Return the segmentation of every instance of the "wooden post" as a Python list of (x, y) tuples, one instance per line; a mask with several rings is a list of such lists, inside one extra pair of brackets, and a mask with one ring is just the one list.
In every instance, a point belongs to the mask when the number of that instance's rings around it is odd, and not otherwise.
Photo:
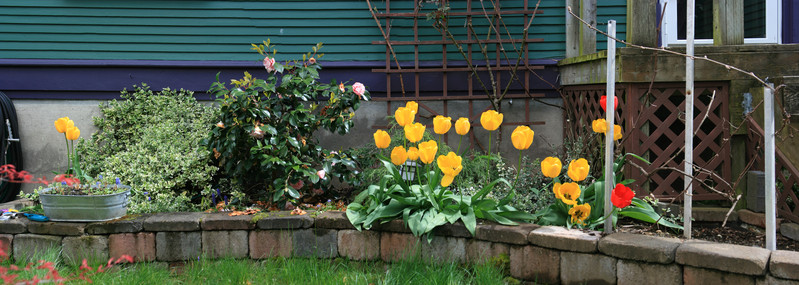
[(713, 33), (714, 45), (739, 45), (744, 44), (744, 17), (743, 13), (744, 5), (744, 0), (713, 0)]
[(634, 44), (651, 47), (656, 47), (658, 35), (657, 32), (657, 10), (658, 0), (627, 0), (627, 13), (628, 17), (627, 30), (627, 41)]
[[(605, 119), (608, 124), (608, 130), (605, 135), (605, 163), (604, 216), (608, 217), (604, 223), (604, 233), (612, 233), (612, 219), (610, 215), (612, 209), (611, 200), (611, 195), (615, 180), (614, 175), (614, 141), (615, 107), (615, 69), (616, 45), (614, 40), (608, 37), (607, 42), (608, 47), (607, 52), (607, 59), (606, 106), (606, 117)], [(609, 20), (607, 31), (612, 37), (616, 37), (616, 20)]]
[[(565, 15), (566, 19), (566, 58), (576, 57), (580, 55), (580, 35), (581, 23), (574, 17), (572, 17), (566, 10)], [(566, 4), (566, 7), (571, 7), (572, 11), (578, 14), (580, 10), (580, 0), (565, 0)]]
[[(596, 33), (593, 29), (580, 25), (580, 55), (591, 54), (596, 53)], [(596, 12), (596, 0), (582, 0), (580, 12), (581, 17), (592, 26), (596, 26), (597, 21)]]
[(771, 250), (776, 250), (776, 191), (775, 140), (774, 91), (770, 88), (764, 87), (764, 142), (765, 156), (764, 160), (765, 178), (765, 197), (766, 219), (766, 249)]
[(691, 221), (692, 215), (692, 177), (693, 152), (694, 114), (693, 110), (694, 92), (694, 58), (695, 14), (695, 0), (687, 0), (686, 28), (686, 53), (689, 57), (686, 57), (686, 74), (685, 107), (685, 125), (684, 176), (684, 185), (685, 189), (684, 200), (684, 235), (686, 239), (690, 239), (691, 235), (692, 225)]

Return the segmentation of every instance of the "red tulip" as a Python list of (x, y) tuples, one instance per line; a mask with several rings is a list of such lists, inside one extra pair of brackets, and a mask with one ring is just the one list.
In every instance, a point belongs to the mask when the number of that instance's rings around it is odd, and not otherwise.
[(636, 195), (630, 188), (619, 183), (617, 184), (612, 192), (611, 199), (613, 205), (619, 208), (623, 208), (629, 206), (633, 197)]
[[(605, 111), (606, 111), (607, 98), (608, 97), (604, 95), (600, 97), (600, 105), (604, 112)], [(614, 109), (618, 108), (618, 98), (614, 97)]]

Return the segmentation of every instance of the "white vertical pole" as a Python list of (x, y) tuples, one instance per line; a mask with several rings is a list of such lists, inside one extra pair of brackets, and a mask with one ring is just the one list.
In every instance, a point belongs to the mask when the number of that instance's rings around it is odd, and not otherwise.
[[(615, 99), (615, 90), (616, 42), (608, 36), (607, 41), (607, 61), (606, 104), (606, 120), (609, 125), (607, 133), (605, 135), (605, 186), (604, 216), (609, 218), (605, 220), (604, 227), (604, 233), (612, 233), (612, 218), (609, 216), (612, 209), (611, 200), (611, 192), (615, 181), (613, 168), (614, 168), (614, 139)], [(615, 38), (616, 36), (616, 20), (608, 20), (608, 34)]]
[(771, 250), (776, 250), (776, 197), (775, 153), (775, 141), (774, 92), (771, 88), (764, 87), (764, 125), (765, 171), (765, 197), (766, 219), (766, 249)]
[(691, 239), (692, 224), (691, 222), (692, 214), (692, 178), (693, 150), (694, 114), (693, 110), (694, 106), (694, 41), (695, 19), (695, 0), (687, 0), (686, 23), (686, 52), (688, 56), (686, 60), (685, 121), (685, 126), (684, 177), (684, 238)]

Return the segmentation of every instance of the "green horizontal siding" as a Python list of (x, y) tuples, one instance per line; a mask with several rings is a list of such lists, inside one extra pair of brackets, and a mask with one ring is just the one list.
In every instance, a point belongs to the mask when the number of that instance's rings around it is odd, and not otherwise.
[[(385, 60), (385, 46), (371, 44), (383, 39), (364, 1), (339, 1), (327, 0), (305, 1), (145, 1), (123, 0), (108, 1), (92, 0), (48, 0), (26, 1), (0, 0), (0, 58), (63, 59), (231, 60), (258, 60), (260, 56), (250, 50), (250, 43), (258, 43), (269, 38), (276, 45), (281, 59), (297, 58), (318, 42), (324, 43), (323, 52), (327, 61), (354, 61)], [(530, 59), (562, 58), (565, 50), (564, 1), (542, 1), (539, 10), (544, 13), (535, 16), (528, 38), (544, 38), (543, 42), (530, 44)], [(623, 39), (625, 16), (625, 0), (602, 0), (598, 11), (600, 23), (606, 18), (615, 18), (619, 23), (619, 33)], [(413, 41), (413, 20), (406, 18), (392, 18), (390, 35), (392, 40)], [(502, 17), (512, 37), (520, 40), (524, 19), (521, 15), (506, 15)], [(419, 19), (418, 40), (442, 40), (441, 35), (424, 19)], [(424, 60), (441, 60), (441, 45), (419, 47), (419, 59)], [(450, 30), (459, 39), (466, 38), (465, 17), (450, 17)], [(478, 34), (485, 35), (488, 30), (488, 21), (482, 16), (472, 16), (472, 22)], [(391, 1), (391, 12), (412, 12), (412, 1)], [(414, 46), (394, 46), (400, 60), (413, 60)], [(503, 1), (503, 10), (520, 10), (524, 1)], [(449, 61), (463, 59), (455, 48), (450, 46), (446, 49)], [(452, 1), (452, 11), (465, 11), (465, 1)], [(490, 6), (490, 2), (474, 0), (472, 10), (481, 11), (480, 3)], [(381, 12), (385, 11), (385, 1), (371, 1)], [(488, 46), (491, 59), (495, 57), (496, 45), (492, 44)], [(421, 12), (425, 13), (433, 11), (434, 5), (428, 4)], [(476, 59), (480, 59), (477, 45), (473, 45)], [(529, 0), (531, 10), (537, 1)], [(599, 43), (598, 48), (604, 48), (604, 43)]]

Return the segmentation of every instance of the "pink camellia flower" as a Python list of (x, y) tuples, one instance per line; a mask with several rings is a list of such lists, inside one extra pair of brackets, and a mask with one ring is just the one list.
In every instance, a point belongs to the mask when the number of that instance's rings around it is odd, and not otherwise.
[(265, 57), (263, 61), (263, 64), (266, 70), (271, 73), (271, 72), (275, 71), (274, 65), (275, 65), (275, 58)]
[(353, 91), (355, 93), (361, 98), (363, 98), (363, 94), (365, 93), (365, 88), (363, 84), (359, 82), (357, 82), (352, 85)]
[(325, 180), (326, 172), (323, 168), (322, 170), (317, 171), (317, 175), (318, 175), (320, 179)]

